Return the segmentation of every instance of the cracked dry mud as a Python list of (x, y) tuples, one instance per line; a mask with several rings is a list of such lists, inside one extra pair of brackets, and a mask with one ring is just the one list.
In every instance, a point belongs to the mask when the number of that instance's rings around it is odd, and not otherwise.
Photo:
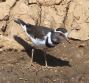
[(89, 23), (89, 1), (87, 0), (50, 0), (52, 1), (48, 0), (0, 0), (0, 30), (0, 34), (8, 37), (12, 39), (14, 35), (19, 35), (25, 39), (28, 39), (24, 35), (20, 27), (15, 23), (13, 21), (14, 18), (19, 18), (23, 20), (28, 23), (30, 23), (34, 25), (38, 25), (45, 26), (51, 28), (66, 27), (70, 33), (69, 36), (71, 38), (77, 39), (80, 40), (88, 40), (89, 38), (89, 27), (88, 29)]

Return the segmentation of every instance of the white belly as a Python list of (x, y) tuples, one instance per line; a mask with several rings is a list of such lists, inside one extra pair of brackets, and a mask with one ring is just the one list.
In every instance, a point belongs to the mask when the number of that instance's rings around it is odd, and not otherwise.
[(43, 40), (35, 38), (37, 39), (35, 39), (30, 36), (32, 42), (34, 46), (40, 49), (42, 49), (46, 47), (45, 43), (45, 39)]
[(51, 32), (49, 32), (46, 36), (45, 35), (43, 40), (41, 39), (35, 38), (37, 39), (35, 39), (26, 32), (27, 34), (30, 38), (34, 46), (38, 48), (38, 49), (42, 49), (46, 48), (45, 42), (46, 44), (46, 39), (48, 36), (48, 42), (50, 45), (54, 45), (53, 44), (51, 40), (51, 39), (50, 35), (51, 37)]

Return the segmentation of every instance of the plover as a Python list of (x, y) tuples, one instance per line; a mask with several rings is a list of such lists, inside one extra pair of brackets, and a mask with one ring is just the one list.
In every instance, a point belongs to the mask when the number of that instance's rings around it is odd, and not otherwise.
[[(60, 42), (64, 39), (68, 41), (68, 37), (67, 36), (68, 34), (66, 29), (63, 28), (59, 29), (61, 28), (53, 29), (46, 27), (41, 26), (37, 26), (27, 23), (20, 19), (14, 19), (15, 22), (21, 26), (26, 33), (27, 35), (31, 40), (33, 44), (33, 46), (39, 49), (43, 49), (43, 50), (45, 54), (44, 57), (45, 55), (45, 64), (47, 68), (47, 61), (46, 57), (47, 59), (46, 54), (46, 48), (49, 48), (54, 47), (60, 43), (62, 43)], [(34, 62), (33, 61), (34, 47), (32, 50), (32, 55), (31, 53), (32, 60), (30, 61)]]

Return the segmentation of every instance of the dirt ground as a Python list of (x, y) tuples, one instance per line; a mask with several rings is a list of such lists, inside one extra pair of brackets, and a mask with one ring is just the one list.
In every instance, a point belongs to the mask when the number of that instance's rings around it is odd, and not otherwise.
[(50, 49), (47, 50), (47, 54), (48, 68), (45, 68), (44, 58), (43, 51), (37, 50), (35, 50), (34, 57), (34, 62), (35, 63), (31, 64), (31, 50), (30, 45), (23, 40), (21, 41), (24, 43), (23, 46), (25, 49), (26, 50), (19, 51), (11, 49), (6, 50), (2, 51), (4, 52), (0, 51), (0, 83), (89, 83), (89, 41), (85, 41), (85, 42), (75, 40), (71, 40), (71, 44), (64, 42), (63, 44), (59, 44), (57, 47)]

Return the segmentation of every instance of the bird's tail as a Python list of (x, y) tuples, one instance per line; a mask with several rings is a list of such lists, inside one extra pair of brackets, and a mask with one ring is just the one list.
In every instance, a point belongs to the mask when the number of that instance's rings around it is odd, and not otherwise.
[(24, 25), (23, 26), (27, 24), (27, 22), (26, 24), (23, 20), (19, 19), (14, 19), (14, 23), (15, 22), (20, 25)]
[(18, 24), (26, 31), (27, 22), (26, 24), (23, 20), (17, 18), (13, 20), (15, 21), (13, 22), (16, 22)]

